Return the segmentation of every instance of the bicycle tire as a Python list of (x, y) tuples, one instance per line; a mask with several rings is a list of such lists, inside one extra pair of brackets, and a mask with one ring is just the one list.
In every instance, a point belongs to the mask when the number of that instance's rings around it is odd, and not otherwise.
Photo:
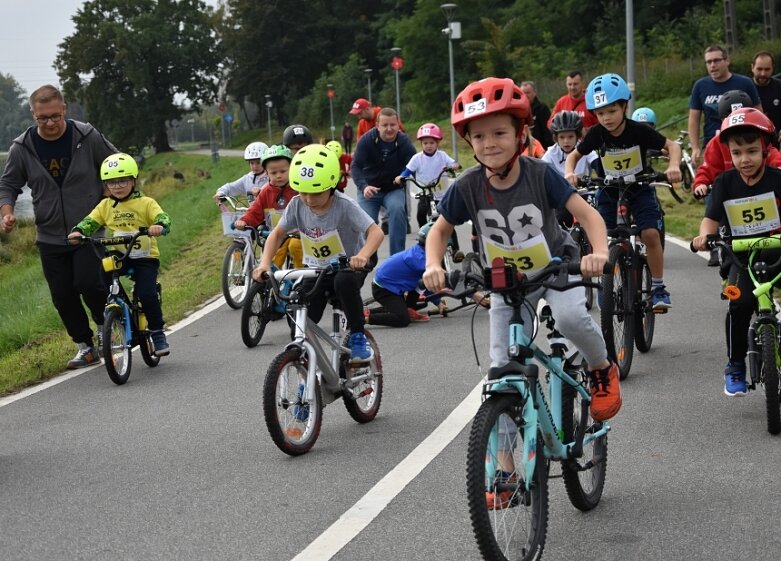
[(634, 329), (635, 345), (638, 351), (642, 353), (647, 353), (651, 348), (653, 340), (655, 324), (655, 316), (651, 303), (652, 279), (651, 273), (645, 256), (639, 256), (640, 262), (638, 269), (639, 273), (639, 284), (638, 289), (635, 293), (636, 299), (635, 303), (634, 322)]
[[(376, 418), (381, 405), (383, 390), (382, 361), (380, 351), (375, 339), (368, 330), (364, 330), (367, 340), (375, 353), (373, 359), (366, 365), (352, 367), (348, 364), (341, 368), (340, 375), (344, 378), (346, 377), (345, 368), (351, 369), (354, 374), (362, 375), (367, 374), (371, 375), (368, 379), (358, 384), (355, 388), (358, 396), (348, 391), (342, 391), (342, 398), (346, 409), (351, 417), (358, 423), (367, 423), (372, 421)], [(346, 346), (350, 335), (346, 335), (342, 345)]]
[[(570, 231), (571, 236), (580, 249), (580, 254), (581, 258), (586, 255), (589, 255), (592, 251), (586, 232), (579, 226)], [(586, 309), (590, 311), (593, 307), (594, 297), (594, 288), (590, 286), (585, 286)], [(583, 277), (584, 282), (592, 282), (593, 278), (591, 277)]]
[(150, 367), (156, 367), (160, 361), (160, 357), (154, 354), (154, 346), (149, 332), (143, 332), (138, 334), (140, 352), (145, 363)]
[(263, 388), (263, 408), (266, 425), (273, 442), (283, 452), (291, 456), (306, 454), (314, 445), (321, 430), (323, 409), (319, 381), (315, 377), (314, 400), (307, 404), (301, 404), (300, 393), (307, 377), (308, 357), (300, 349), (291, 348), (285, 350), (274, 359), (268, 369)]
[(223, 295), (229, 307), (239, 310), (242, 306), (248, 290), (249, 291), (248, 280), (245, 276), (244, 265), (244, 257), (245, 245), (238, 242), (233, 242), (228, 248), (223, 259), (222, 276), (222, 289)]
[[(568, 497), (573, 506), (582, 511), (589, 511), (597, 506), (601, 498), (603, 492), (606, 476), (608, 453), (608, 445), (607, 434), (591, 443), (587, 448), (584, 444), (583, 456), (578, 460), (584, 465), (590, 461), (595, 463), (590, 469), (581, 471), (564, 461), (562, 463), (562, 476)], [(580, 423), (580, 401), (578, 392), (570, 385), (564, 383), (562, 394), (562, 427), (565, 442), (573, 442)], [(601, 423), (596, 422), (588, 415), (586, 434), (592, 433), (601, 428)], [(581, 383), (585, 382), (587, 377), (581, 368), (578, 372), (568, 372), (568, 374)]]
[(623, 381), (629, 374), (633, 357), (634, 343), (633, 324), (631, 317), (633, 304), (632, 297), (633, 291), (627, 253), (622, 245), (616, 244), (610, 249), (608, 261), (612, 272), (602, 276), (602, 298), (600, 316), (601, 326), (607, 349), (608, 355), (618, 365), (620, 378)]
[(122, 385), (126, 383), (129, 377), (132, 365), (131, 341), (126, 340), (123, 308), (118, 306), (108, 308), (104, 313), (103, 334), (103, 354), (106, 369), (110, 379), (117, 385)]
[(681, 181), (681, 185), (684, 190), (691, 192), (692, 189), (694, 176), (693, 171), (688, 163), (683, 160), (680, 165), (680, 170), (682, 178)]
[(250, 348), (257, 346), (260, 342), (264, 334), (266, 326), (274, 317), (274, 313), (273, 309), (275, 304), (271, 290), (264, 284), (253, 282), (242, 306), (241, 325), (241, 335), (243, 343)]
[[(469, 512), (474, 535), (483, 559), (494, 561), (525, 561), (538, 560), (542, 555), (546, 539), (548, 516), (548, 477), (546, 461), (543, 452), (541, 435), (537, 437), (537, 459), (530, 490), (526, 492), (522, 474), (513, 469), (502, 473), (504, 488), (503, 493), (512, 493), (499, 498), (510, 505), (504, 508), (488, 508), (489, 493), (497, 497), (497, 474), (486, 474), (486, 458), (496, 453), (490, 450), (489, 441), (499, 421), (516, 430), (507, 438), (515, 441), (509, 445), (515, 466), (522, 466), (522, 431), (513, 419), (521, 421), (522, 401), (518, 395), (491, 395), (482, 403), (473, 421), (468, 442), (466, 475)], [(513, 488), (507, 481), (519, 482)], [(509, 461), (506, 457), (506, 468)]]
[(781, 413), (779, 409), (779, 374), (777, 361), (778, 345), (778, 339), (776, 331), (773, 327), (766, 325), (761, 327), (760, 335), (761, 353), (762, 357), (761, 376), (765, 389), (767, 420), (767, 429), (770, 434), (776, 435), (781, 432)]

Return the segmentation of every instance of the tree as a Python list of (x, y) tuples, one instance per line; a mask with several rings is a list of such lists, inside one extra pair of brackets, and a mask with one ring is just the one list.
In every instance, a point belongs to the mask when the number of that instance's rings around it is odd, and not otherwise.
[(25, 93), (13, 76), (0, 73), (0, 149), (7, 150), (13, 139), (21, 133), (25, 128), (31, 124), (31, 116)]
[(73, 18), (77, 31), (62, 42), (55, 62), (66, 96), (78, 98), (86, 107), (91, 118), (115, 144), (123, 149), (139, 148), (152, 141), (157, 151), (170, 151), (165, 125), (215, 99), (222, 50), (215, 37), (212, 10), (201, 0), (93, 0), (84, 3)]

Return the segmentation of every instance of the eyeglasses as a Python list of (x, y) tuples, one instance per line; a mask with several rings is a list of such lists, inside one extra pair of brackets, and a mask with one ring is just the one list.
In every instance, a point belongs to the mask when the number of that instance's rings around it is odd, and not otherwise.
[(49, 121), (53, 123), (57, 123), (63, 118), (63, 114), (56, 114), (56, 115), (37, 117), (35, 117), (35, 121), (39, 124), (44, 125)]
[(713, 58), (715, 59), (711, 59), (705, 60), (706, 65), (717, 64), (725, 60), (725, 58)]
[(122, 178), (118, 179), (109, 180), (105, 182), (106, 186), (110, 189), (114, 189), (123, 188), (131, 185), (133, 178)]

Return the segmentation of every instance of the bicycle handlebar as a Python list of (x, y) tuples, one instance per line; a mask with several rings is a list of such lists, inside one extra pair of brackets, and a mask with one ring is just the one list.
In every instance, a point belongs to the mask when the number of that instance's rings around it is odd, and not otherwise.
[[(310, 278), (316, 278), (315, 283), (311, 290), (299, 295), (303, 300), (307, 300), (313, 296), (318, 290), (324, 278), (329, 274), (333, 274), (339, 271), (348, 270), (352, 270), (349, 266), (349, 258), (343, 256), (322, 267), (310, 267), (295, 269), (282, 269), (271, 272), (265, 271), (263, 275), (263, 280), (271, 283), (272, 289), (277, 297), (282, 300), (288, 302), (292, 300), (292, 295), (284, 295), (280, 289), (280, 283), (284, 280), (296, 280)], [(354, 270), (354, 272), (361, 272), (368, 271), (368, 269)]]
[[(757, 252), (766, 249), (781, 249), (781, 235), (777, 235), (766, 237), (759, 237), (738, 239), (732, 240), (730, 244), (726, 242), (717, 234), (713, 234), (706, 237), (706, 246), (708, 250), (719, 248), (725, 250), (727, 259), (732, 263), (744, 270), (748, 270), (748, 267), (743, 266), (735, 253)], [(776, 269), (781, 266), (781, 256), (777, 261), (768, 267), (770, 269)], [(699, 252), (690, 241), (690, 250), (694, 253)]]
[[(490, 269), (486, 269), (486, 287), (494, 292), (503, 293), (523, 292), (527, 293), (542, 287), (559, 291), (563, 291), (580, 286), (598, 286), (597, 283), (582, 280), (573, 282), (568, 279), (568, 275), (581, 275), (580, 261), (563, 262), (557, 258), (541, 270), (528, 275), (524, 272), (518, 271), (514, 264), (508, 265), (498, 257)], [(603, 274), (611, 274), (611, 268), (607, 262), (603, 268)]]
[(426, 184), (421, 183), (413, 176), (404, 177), (403, 180), (412, 183), (424, 191), (434, 191), (439, 183), (443, 175), (447, 174), (451, 177), (455, 177), (455, 173), (453, 169), (449, 167), (444, 167), (440, 172), (437, 178)]

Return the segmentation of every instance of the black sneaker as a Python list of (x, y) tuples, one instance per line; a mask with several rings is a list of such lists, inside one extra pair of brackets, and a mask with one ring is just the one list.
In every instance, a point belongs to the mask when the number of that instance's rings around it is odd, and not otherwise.
[(95, 364), (100, 363), (100, 358), (97, 349), (84, 343), (79, 343), (79, 349), (73, 359), (68, 362), (66, 368), (69, 369), (78, 369)]
[(166, 337), (163, 330), (151, 330), (150, 333), (154, 348), (154, 355), (158, 357), (165, 356), (170, 354), (170, 346), (167, 341)]

